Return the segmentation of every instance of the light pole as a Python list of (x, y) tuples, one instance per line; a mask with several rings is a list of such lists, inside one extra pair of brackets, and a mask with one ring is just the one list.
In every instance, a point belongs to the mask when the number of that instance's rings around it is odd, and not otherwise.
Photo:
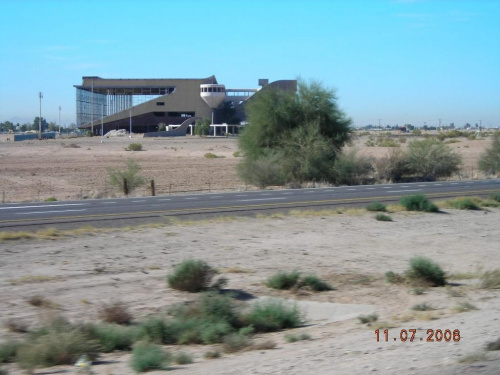
[(39, 139), (41, 139), (42, 138), (41, 133), (42, 129), (41, 131), (42, 123), (41, 104), (43, 96), (43, 93), (41, 92), (39, 92), (39, 104), (40, 102), (39, 109), (40, 107), (39, 114)]
[(131, 140), (132, 136), (132, 120), (131, 109), (129, 112), (129, 137)]
[(94, 111), (94, 91), (93, 86), (94, 82), (92, 78), (91, 85), (91, 129), (92, 137), (94, 134), (93, 129)]
[(61, 135), (61, 106), (59, 106), (59, 135)]
[(104, 105), (102, 102), (101, 105), (101, 110), (102, 108), (101, 117), (101, 142), (102, 144), (104, 140), (103, 125), (104, 109)]

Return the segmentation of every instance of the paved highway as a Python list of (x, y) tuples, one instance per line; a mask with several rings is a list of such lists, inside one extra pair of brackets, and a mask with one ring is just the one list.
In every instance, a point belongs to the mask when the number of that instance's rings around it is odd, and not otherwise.
[(168, 216), (211, 214), (231, 214), (252, 211), (331, 206), (364, 205), (370, 201), (397, 202), (401, 196), (419, 193), (425, 193), (429, 198), (442, 199), (459, 196), (487, 196), (494, 193), (500, 193), (500, 178), (490, 180), (454, 181), (348, 186), (339, 187), (264, 191), (253, 191), (222, 193), (108, 199), (52, 202), (4, 204), (0, 205), (0, 230), (51, 225), (56, 226), (71, 223), (85, 223), (98, 226), (107, 221), (128, 220), (151, 220)]

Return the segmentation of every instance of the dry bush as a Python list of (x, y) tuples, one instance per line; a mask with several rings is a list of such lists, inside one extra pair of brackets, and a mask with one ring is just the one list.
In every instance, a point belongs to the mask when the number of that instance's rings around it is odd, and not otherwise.
[(101, 308), (98, 313), (99, 319), (105, 322), (110, 323), (114, 323), (122, 325), (130, 324), (133, 319), (132, 315), (129, 313), (128, 309), (123, 302), (115, 302), (110, 304), (104, 304)]
[(14, 319), (8, 319), (4, 324), (5, 327), (8, 331), (16, 333), (24, 333), (28, 332), (28, 326), (25, 322), (16, 320)]
[(275, 349), (277, 345), (276, 342), (275, 342), (271, 340), (267, 340), (262, 342), (252, 344), (248, 349), (249, 350), (268, 350)]

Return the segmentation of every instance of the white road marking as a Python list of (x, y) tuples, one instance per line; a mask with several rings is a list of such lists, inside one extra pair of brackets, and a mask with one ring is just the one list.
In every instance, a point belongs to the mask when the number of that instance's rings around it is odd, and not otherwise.
[(325, 192), (335, 192), (335, 190), (325, 190)]
[(459, 183), (449, 183), (452, 185), (457, 185)]
[(104, 204), (115, 204), (118, 202), (101, 202)]
[(293, 194), (291, 192), (283, 192), (282, 194), (286, 195)]
[(130, 202), (134, 203), (141, 203), (147, 201), (145, 200), (137, 200), (133, 201)]
[(382, 187), (385, 189), (391, 189), (393, 187)]
[(245, 194), (241, 194), (243, 195), (235, 195), (238, 197), (244, 197), (248, 195)]
[(427, 185), (416, 185), (419, 187), (425, 187)]
[(306, 191), (303, 193), (307, 194), (316, 193), (313, 191)]
[(348, 189), (346, 190), (352, 191), (356, 191), (356, 189)]
[(262, 198), (241, 200), (237, 200), (240, 202), (246, 202), (255, 201), (272, 200), (283, 200), (287, 198), (282, 197), (278, 197), (276, 198)]
[(434, 184), (434, 186), (442, 186), (442, 184)]
[(260, 194), (260, 196), (264, 196), (271, 195), (271, 193), (264, 193)]
[(366, 190), (374, 190), (376, 188), (372, 188), (368, 187), (370, 188), (366, 188)]
[(421, 189), (409, 189), (407, 190), (391, 190), (386, 192), (391, 193), (409, 192), (414, 192), (423, 190)]
[(34, 208), (42, 208), (42, 209), (46, 207), (54, 207), (73, 206), (79, 206), (86, 205), (86, 203), (75, 203), (73, 204), (60, 204), (40, 205), (26, 206), (6, 207), (0, 207), (0, 209), (15, 209)]
[(199, 198), (197, 197), (187, 197), (183, 199), (187, 200), (195, 200)]
[(408, 188), (410, 186), (407, 185), (403, 185), (400, 187), (404, 188)]
[(217, 198), (222, 198), (222, 196), (211, 196), (210, 198), (214, 199)]
[(172, 199), (157, 199), (160, 201), (169, 201)]
[(54, 213), (73, 212), (87, 211), (87, 209), (76, 209), (74, 210), (61, 210), (51, 211), (27, 212), (23, 212), (17, 213), (15, 214), (21, 215), (40, 214)]

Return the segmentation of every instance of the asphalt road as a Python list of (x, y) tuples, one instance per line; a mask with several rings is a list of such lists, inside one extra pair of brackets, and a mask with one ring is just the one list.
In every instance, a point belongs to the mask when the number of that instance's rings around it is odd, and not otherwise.
[(253, 213), (257, 211), (284, 210), (295, 208), (306, 208), (357, 205), (365, 205), (369, 202), (376, 201), (389, 203), (398, 201), (401, 196), (422, 193), (433, 199), (443, 199), (459, 196), (486, 196), (500, 192), (500, 179), (490, 180), (454, 181), (348, 186), (339, 187), (265, 191), (253, 191), (222, 193), (181, 195), (91, 200), (29, 203), (0, 204), (0, 230), (18, 230), (50, 226), (54, 227), (81, 226), (85, 224), (96, 226), (109, 226), (111, 222), (115, 226), (140, 222), (149, 222), (171, 216), (202, 215), (228, 215)]

